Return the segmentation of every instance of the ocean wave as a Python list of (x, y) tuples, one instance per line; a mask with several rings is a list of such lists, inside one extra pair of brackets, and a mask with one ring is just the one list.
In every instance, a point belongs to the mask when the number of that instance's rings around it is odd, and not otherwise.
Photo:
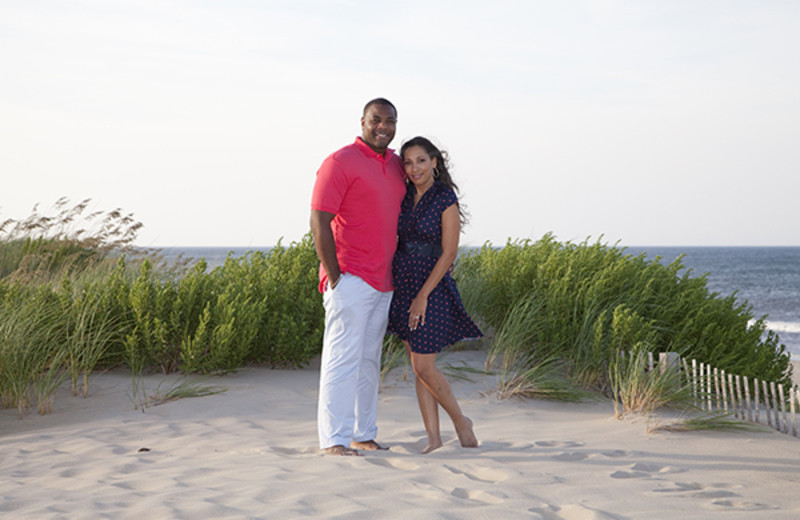
[(771, 321), (767, 321), (766, 324), (769, 329), (778, 333), (800, 333), (800, 322)]

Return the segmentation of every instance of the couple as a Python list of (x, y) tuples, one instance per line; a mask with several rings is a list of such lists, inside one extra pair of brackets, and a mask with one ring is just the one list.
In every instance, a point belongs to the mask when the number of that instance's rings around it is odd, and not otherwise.
[(435, 367), (436, 355), (446, 345), (482, 334), (463, 309), (450, 269), (456, 257), (463, 218), (443, 153), (421, 136), (404, 143), (399, 156), (387, 148), (396, 133), (397, 109), (387, 99), (379, 98), (366, 103), (361, 120), (362, 136), (326, 158), (318, 172), (312, 195), (310, 223), (316, 250), (321, 262), (319, 290), (323, 293), (325, 324), (320, 379), (318, 418), (320, 446), (329, 455), (359, 455), (359, 450), (384, 450), (375, 440), (381, 350), (386, 329), (401, 338), (409, 354), (416, 377), (416, 393), (428, 439), (424, 454), (441, 447), (438, 408), (440, 404), (451, 418), (462, 447), (476, 447), (478, 443), (470, 419), (463, 415), (446, 377)]

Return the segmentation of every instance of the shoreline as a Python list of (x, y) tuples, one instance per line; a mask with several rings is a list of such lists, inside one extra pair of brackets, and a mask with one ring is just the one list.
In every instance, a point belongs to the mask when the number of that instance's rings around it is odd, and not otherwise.
[[(184, 399), (138, 411), (131, 406), (131, 375), (120, 370), (91, 376), (89, 398), (74, 397), (61, 390), (51, 415), (17, 418), (15, 410), (0, 410), (0, 513), (27, 518), (113, 517), (124, 518), (408, 518), (538, 518), (549, 520), (672, 518), (721, 519), (765, 513), (772, 519), (794, 519), (800, 515), (800, 505), (795, 497), (800, 478), (800, 439), (770, 430), (726, 432), (647, 433), (648, 424), (668, 419), (614, 418), (612, 402), (565, 403), (542, 400), (498, 400), (492, 391), (495, 376), (469, 374), (470, 381), (450, 378), (464, 412), (473, 419), (480, 446), (475, 449), (462, 449), (445, 414), (441, 413), (443, 447), (428, 455), (419, 454), (426, 442), (411, 380), (400, 366), (389, 373), (380, 391), (378, 441), (390, 445), (390, 451), (365, 453), (364, 457), (324, 457), (318, 450), (316, 436), (316, 406), (318, 363), (293, 371), (250, 366), (223, 377), (193, 377), (189, 380), (227, 388), (226, 392), (202, 398)], [(439, 365), (479, 367), (486, 355), (480, 351), (443, 353)], [(143, 382), (149, 391), (181, 381), (180, 376), (146, 375)], [(800, 363), (793, 362), (797, 381)]]

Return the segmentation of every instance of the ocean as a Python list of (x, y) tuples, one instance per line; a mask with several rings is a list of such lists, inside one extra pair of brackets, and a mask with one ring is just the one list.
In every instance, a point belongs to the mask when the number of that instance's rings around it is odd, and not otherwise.
[[(625, 247), (625, 253), (636, 256), (643, 253), (651, 260), (661, 256), (661, 263), (668, 264), (683, 254), (682, 262), (686, 270), (690, 270), (690, 276), (701, 276), (706, 273), (709, 290), (727, 296), (735, 293), (738, 301), (749, 303), (756, 318), (767, 316), (768, 328), (778, 334), (782, 343), (795, 360), (800, 360), (800, 247), (631, 247)], [(175, 258), (180, 254), (187, 258), (205, 258), (210, 268), (221, 265), (230, 251), (235, 256), (240, 256), (251, 250), (269, 251), (270, 247), (252, 248), (231, 248), (221, 247), (187, 248), (162, 248), (162, 254), (168, 258)]]

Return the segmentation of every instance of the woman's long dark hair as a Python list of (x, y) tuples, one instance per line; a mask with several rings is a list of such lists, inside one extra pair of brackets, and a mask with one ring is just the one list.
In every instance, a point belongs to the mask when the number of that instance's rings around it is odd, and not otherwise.
[[(436, 147), (431, 141), (426, 138), (421, 136), (417, 136), (403, 143), (400, 152), (400, 156), (404, 161), (405, 152), (410, 148), (416, 146), (421, 147), (433, 160), (435, 157), (437, 165), (434, 171), (436, 177), (444, 186), (457, 192), (460, 190), (453, 180), (449, 170), (449, 157), (447, 152)], [(462, 227), (467, 223), (468, 219), (467, 211), (459, 201), (458, 206), (459, 215)]]

